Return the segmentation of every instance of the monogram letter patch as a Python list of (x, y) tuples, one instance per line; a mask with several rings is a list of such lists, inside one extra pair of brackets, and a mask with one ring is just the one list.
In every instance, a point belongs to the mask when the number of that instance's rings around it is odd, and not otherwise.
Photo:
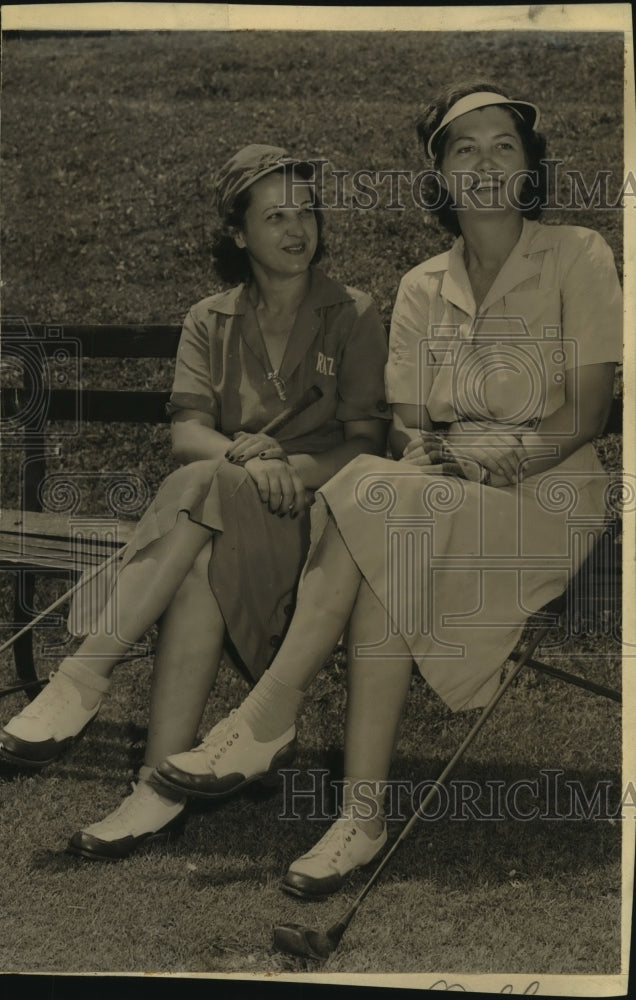
[(334, 358), (327, 356), (321, 352), (318, 352), (316, 369), (320, 374), (334, 376), (336, 375), (334, 364)]

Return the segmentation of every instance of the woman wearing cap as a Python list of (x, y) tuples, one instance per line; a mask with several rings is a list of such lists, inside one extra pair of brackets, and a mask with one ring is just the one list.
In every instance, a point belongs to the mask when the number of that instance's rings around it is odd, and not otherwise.
[(489, 84), (452, 87), (425, 110), (417, 131), (435, 166), (445, 198), (433, 198), (440, 221), (458, 237), (451, 250), (415, 267), (401, 282), (393, 314), (386, 379), (388, 399), (394, 404), (390, 442), (397, 462), (360, 456), (320, 490), (312, 514), (312, 547), (301, 582), (295, 614), (283, 644), (266, 675), (231, 719), (218, 725), (216, 739), (160, 765), (159, 774), (175, 788), (211, 795), (233, 780), (237, 789), (261, 770), (269, 757), (267, 742), (290, 728), (302, 697), (350, 617), (343, 813), (314, 848), (291, 865), (282, 885), (289, 892), (310, 898), (336, 891), (349, 871), (376, 858), (387, 841), (382, 798), (414, 661), (430, 685), (453, 711), (485, 705), (498, 685), (501, 665), (516, 644), (527, 616), (561, 593), (602, 529), (607, 479), (590, 440), (603, 429), (612, 395), (615, 362), (620, 361), (622, 317), (620, 289), (611, 250), (600, 236), (587, 228), (541, 225), (537, 220), (545, 193), (544, 141), (536, 131), (539, 115), (534, 105), (509, 99)]
[[(72, 837), (69, 850), (94, 858), (123, 858), (151, 836), (166, 835), (181, 818), (185, 797), (158, 791), (147, 779), (167, 755), (191, 748), (224, 646), (252, 681), (260, 677), (276, 649), (292, 611), (296, 583), (309, 542), (307, 506), (311, 493), (353, 458), (365, 452), (383, 454), (389, 408), (384, 399), (383, 371), (387, 354), (386, 334), (370, 297), (333, 280), (315, 267), (321, 252), (321, 223), (310, 165), (273, 146), (251, 145), (239, 151), (220, 171), (217, 184), (218, 208), (223, 227), (213, 247), (216, 271), (223, 280), (239, 284), (192, 307), (183, 325), (170, 404), (174, 453), (183, 465), (166, 479), (139, 524), (114, 574), (81, 590), (71, 616), (73, 633), (87, 636), (74, 656), (65, 659), (43, 692), (0, 733), (3, 757), (17, 764), (36, 766), (53, 760), (96, 716), (115, 665), (154, 622), (161, 619), (153, 675), (148, 742), (138, 784), (115, 812)], [(320, 397), (287, 423), (276, 438), (260, 430), (316, 387)], [(292, 731), (277, 742), (271, 754), (277, 764), (294, 755)]]

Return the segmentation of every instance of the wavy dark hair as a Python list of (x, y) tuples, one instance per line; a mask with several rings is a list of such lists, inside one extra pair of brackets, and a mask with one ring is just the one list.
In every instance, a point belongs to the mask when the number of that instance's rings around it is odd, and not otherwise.
[[(222, 227), (214, 233), (212, 243), (212, 254), (214, 270), (221, 280), (231, 285), (248, 281), (252, 274), (247, 249), (237, 247), (232, 234), (232, 230), (243, 230), (245, 223), (245, 216), (251, 200), (251, 186), (237, 194), (229, 211), (222, 221)], [(317, 226), (317, 246), (311, 264), (316, 264), (321, 260), (326, 251), (323, 239), (324, 218), (320, 206), (320, 199), (316, 190), (312, 183), (314, 175), (313, 168), (301, 163), (271, 171), (286, 174), (292, 172), (308, 181), (313, 194), (313, 205)]]
[[(511, 117), (525, 153), (528, 165), (528, 172), (518, 196), (521, 214), (530, 220), (539, 219), (543, 207), (547, 204), (548, 172), (545, 161), (546, 143), (544, 136), (533, 130), (519, 115), (510, 112)], [(460, 99), (470, 94), (483, 91), (501, 93), (501, 89), (488, 82), (478, 80), (451, 85), (439, 94), (435, 100), (423, 109), (416, 126), (417, 134), (425, 149), (431, 136), (438, 127), (447, 111)], [(438, 177), (426, 176), (423, 186), (423, 194), (426, 205), (442, 226), (456, 236), (461, 234), (456, 210), (452, 204), (448, 190), (445, 198), (440, 198), (443, 188)], [(440, 171), (449, 132), (445, 128), (438, 136), (434, 164), (436, 172)]]

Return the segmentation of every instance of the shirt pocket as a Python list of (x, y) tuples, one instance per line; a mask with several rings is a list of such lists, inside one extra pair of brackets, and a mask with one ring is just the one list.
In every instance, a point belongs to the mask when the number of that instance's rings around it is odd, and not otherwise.
[(507, 293), (503, 299), (504, 315), (513, 336), (530, 338), (534, 340), (561, 339), (561, 304), (559, 289), (537, 289)]
[(562, 336), (560, 292), (558, 288), (508, 293), (504, 299), (504, 311), (509, 320), (509, 339), (506, 344), (514, 347), (520, 362), (527, 371), (529, 380), (536, 383), (537, 391), (534, 396), (541, 398), (542, 404), (535, 415), (545, 417), (560, 407), (565, 402), (565, 369), (572, 366), (568, 345), (564, 344)]

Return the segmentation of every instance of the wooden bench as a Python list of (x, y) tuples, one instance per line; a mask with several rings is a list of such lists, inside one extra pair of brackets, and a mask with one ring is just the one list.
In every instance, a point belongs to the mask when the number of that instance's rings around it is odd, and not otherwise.
[[(19, 509), (4, 509), (0, 523), (0, 569), (10, 571), (15, 577), (14, 618), (3, 624), (17, 631), (35, 616), (36, 583), (39, 577), (63, 577), (74, 579), (115, 552), (130, 537), (135, 521), (122, 519), (116, 505), (112, 505), (111, 516), (98, 518), (96, 526), (88, 519), (89, 531), (84, 520), (43, 507), (43, 489), (47, 481), (47, 459), (52, 453), (46, 437), (53, 425), (70, 422), (72, 433), (63, 439), (67, 448), (75, 447), (85, 425), (93, 422), (147, 424), (167, 422), (165, 406), (170, 392), (145, 389), (84, 388), (81, 378), (84, 359), (174, 359), (181, 329), (177, 326), (27, 326), (22, 320), (2, 320), (3, 367), (17, 384), (2, 388), (1, 405), (3, 448), (21, 448), (24, 456)], [(617, 638), (621, 585), (620, 522), (615, 514), (596, 549), (561, 599), (548, 607), (537, 619), (552, 625), (563, 619), (568, 634), (601, 630)], [(1, 690), (0, 696), (22, 689), (32, 698), (46, 681), (38, 679), (33, 653), (33, 633), (31, 629), (13, 645), (18, 683)], [(530, 659), (528, 665), (619, 701), (619, 693)], [(616, 397), (604, 434), (622, 432), (622, 398)], [(112, 473), (113, 490), (134, 489)], [(69, 388), (69, 371), (76, 367), (80, 384)]]
[[(22, 456), (19, 509), (3, 509), (0, 524), (0, 569), (12, 572), (15, 578), (13, 622), (4, 622), (16, 631), (35, 616), (36, 581), (40, 577), (78, 578), (82, 571), (103, 561), (130, 538), (135, 523), (120, 516), (136, 485), (114, 472), (107, 474), (106, 491), (110, 491), (110, 513), (94, 519), (75, 519), (68, 511), (61, 513), (45, 508), (44, 488), (47, 482), (47, 460), (54, 454), (46, 437), (56, 424), (65, 429), (62, 448), (81, 447), (81, 435), (87, 424), (117, 422), (154, 425), (168, 422), (165, 406), (170, 391), (145, 389), (85, 388), (82, 383), (82, 366), (87, 359), (174, 359), (180, 334), (180, 326), (28, 326), (21, 320), (2, 319), (2, 350), (3, 384), (1, 396), (2, 448), (20, 448)], [(33, 657), (33, 631), (29, 631), (13, 645), (18, 684), (5, 689), (0, 695), (24, 688), (32, 698), (41, 688)], [(49, 478), (49, 484), (57, 498), (72, 490), (72, 483)]]

